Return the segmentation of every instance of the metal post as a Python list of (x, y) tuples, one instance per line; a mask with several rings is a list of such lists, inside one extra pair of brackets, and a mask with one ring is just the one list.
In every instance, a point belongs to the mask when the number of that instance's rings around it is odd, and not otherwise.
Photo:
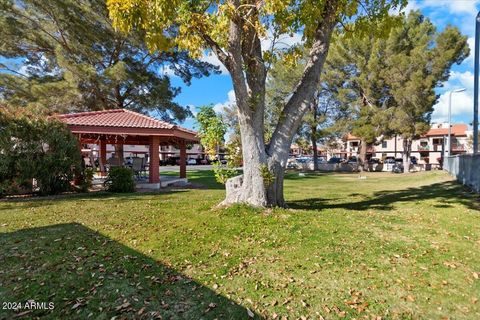
[(451, 154), (451, 103), (453, 90), (449, 92), (448, 111), (448, 142), (447, 149), (448, 155), (450, 158)]
[(476, 18), (475, 39), (475, 49), (474, 72), (474, 95), (473, 130), (473, 154), (478, 153), (478, 108), (479, 74), (479, 66), (480, 60), (479, 62), (480, 30), (480, 13), (479, 11)]
[(466, 90), (465, 88), (460, 88), (462, 89), (453, 90), (449, 92), (448, 109), (448, 143), (447, 148), (448, 152), (448, 156), (451, 156), (451, 114), (452, 94), (462, 92)]

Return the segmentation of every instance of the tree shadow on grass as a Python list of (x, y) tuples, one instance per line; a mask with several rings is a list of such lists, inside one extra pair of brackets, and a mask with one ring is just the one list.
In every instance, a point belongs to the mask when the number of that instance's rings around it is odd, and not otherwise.
[[(375, 192), (372, 196), (365, 197), (365, 199), (358, 201), (349, 201), (349, 197), (345, 197), (343, 202), (332, 202), (332, 199), (316, 198), (311, 198), (292, 201), (288, 201), (288, 207), (295, 209), (315, 210), (330, 209), (335, 209), (339, 208), (344, 209), (361, 211), (373, 209), (388, 211), (394, 209), (395, 204), (401, 202), (413, 202), (427, 200), (438, 200), (440, 203), (433, 206), (443, 208), (451, 207), (451, 203), (459, 203), (463, 204), (469, 208), (479, 210), (479, 206), (474, 197), (468, 195), (466, 189), (455, 181), (448, 181), (415, 188), (410, 188), (402, 190), (382, 191)], [(359, 197), (358, 192), (350, 195), (350, 197)]]
[[(53, 310), (38, 310), (23, 309), (15, 311), (0, 308), (0, 319), (10, 319), (14, 317), (61, 319), (110, 319), (114, 317), (121, 319), (248, 319), (247, 309), (171, 268), (90, 229), (80, 224), (71, 223), (35, 228), (0, 234), (0, 302), (24, 302), (32, 299), (40, 303), (54, 302)], [(254, 317), (260, 319), (259, 314)]]

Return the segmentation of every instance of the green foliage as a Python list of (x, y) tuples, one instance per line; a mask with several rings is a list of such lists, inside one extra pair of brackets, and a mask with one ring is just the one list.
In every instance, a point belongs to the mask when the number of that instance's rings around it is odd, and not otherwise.
[(385, 63), (389, 66), (384, 75), (388, 82), (390, 95), (396, 103), (396, 107), (393, 111), (390, 126), (394, 132), (409, 140), (418, 138), (429, 130), (431, 113), (438, 98), (434, 88), (441, 86), (443, 82), (448, 80), (451, 66), (455, 63), (459, 64), (470, 54), (467, 42), (467, 37), (462, 35), (456, 27), (449, 26), (439, 33), (432, 22), (417, 11), (410, 14), (401, 26), (393, 29), (386, 43), (385, 52)]
[(94, 175), (95, 172), (93, 168), (84, 168), (79, 174), (79, 182), (80, 190), (83, 192), (88, 192), (88, 191), (92, 186), (93, 179)]
[(225, 145), (227, 155), (228, 165), (232, 167), (238, 167), (242, 166), (243, 161), (242, 148), (240, 136), (234, 134), (233, 137), (231, 135), (229, 142)]
[(226, 132), (227, 128), (221, 117), (215, 113), (213, 106), (203, 106), (197, 114), (196, 119), (199, 125), (198, 134), (201, 140), (202, 145), (205, 149), (205, 152), (211, 157), (215, 159), (217, 155), (219, 146), (224, 140), (224, 136)]
[(263, 179), (264, 186), (267, 187), (271, 185), (275, 180), (275, 176), (269, 169), (267, 164), (263, 164), (261, 165), (260, 166), (260, 172)]
[(212, 163), (212, 166), (214, 174), (216, 181), (222, 184), (226, 184), (227, 180), (237, 175), (238, 175), (238, 171), (233, 167), (229, 165), (223, 165), (218, 161)]
[(130, 168), (120, 167), (114, 167), (109, 170), (107, 178), (104, 183), (106, 190), (111, 192), (122, 193), (129, 193), (135, 191), (135, 185), (133, 172)]
[[(389, 29), (388, 37), (382, 38), (366, 34), (360, 37), (348, 37), (346, 33), (337, 33), (330, 49), (324, 79), (336, 89), (335, 96), (343, 105), (348, 105), (349, 131), (369, 144), (378, 142), (376, 137), (397, 134), (406, 139), (414, 139), (425, 133), (429, 128), (430, 116), (437, 99), (435, 88), (448, 79), (450, 67), (455, 63), (460, 63), (469, 53), (466, 37), (461, 35), (456, 27), (447, 27), (443, 32), (437, 32), (433, 24), (418, 11), (409, 13), (408, 17), (400, 16), (397, 23)], [(384, 29), (386, 22), (381, 22), (378, 27)]]
[[(189, 51), (192, 56), (200, 56), (203, 49), (210, 49), (213, 43), (222, 48), (227, 48), (230, 22), (234, 21), (243, 20), (245, 31), (257, 33), (260, 37), (264, 37), (269, 29), (274, 30), (279, 33), (292, 33), (301, 32), (307, 44), (311, 43), (315, 36), (315, 32), (320, 22), (326, 18), (343, 22), (353, 19), (358, 19), (356, 32), (368, 32), (377, 18), (385, 17), (391, 9), (406, 6), (407, 0), (392, 0), (388, 1), (370, 0), (359, 1), (355, 0), (304, 0), (300, 1), (282, 0), (270, 0), (259, 2), (254, 6), (248, 1), (240, 1), (236, 3), (232, 1), (221, 2), (180, 0), (165, 0), (153, 2), (137, 0), (108, 0), (107, 4), (114, 26), (123, 31), (129, 32), (136, 29), (145, 30), (145, 41), (152, 50), (170, 50), (177, 47)], [(271, 51), (264, 56), (268, 60), (272, 60)], [(292, 54), (292, 59), (285, 59), (289, 61), (297, 59)], [(174, 27), (177, 32), (168, 32)], [(332, 16), (326, 16), (331, 10)]]
[[(47, 113), (120, 108), (126, 108), (145, 113), (152, 112), (167, 120), (182, 120), (191, 115), (189, 109), (174, 102), (174, 97), (179, 93), (179, 89), (172, 87), (169, 78), (163, 74), (166, 69), (179, 76), (188, 84), (193, 77), (207, 76), (218, 69), (207, 63), (191, 59), (187, 53), (174, 50), (170, 52), (150, 52), (142, 40), (143, 34), (136, 32), (126, 35), (114, 30), (109, 20), (105, 0), (72, 1), (68, 0), (38, 1), (34, 0), (1, 0), (0, 5), (0, 28), (2, 32), (2, 44), (0, 48), (0, 56), (11, 59), (4, 60), (0, 70), (7, 70), (0, 76), (0, 95), (11, 104), (27, 107)], [(17, 73), (21, 67), (23, 73)]]
[(80, 158), (77, 139), (73, 136), (63, 123), (53, 120), (35, 117), (31, 114), (12, 115), (6, 112), (0, 112), (0, 182), (2, 186), (3, 193), (13, 193), (23, 191), (35, 191), (31, 180), (36, 179), (36, 187), (40, 194), (56, 194), (68, 190), (76, 167), (80, 167)]

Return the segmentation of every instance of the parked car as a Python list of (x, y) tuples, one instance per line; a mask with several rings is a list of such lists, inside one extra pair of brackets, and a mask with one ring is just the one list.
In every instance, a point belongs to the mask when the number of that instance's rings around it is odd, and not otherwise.
[(187, 165), (195, 165), (197, 164), (197, 160), (195, 159), (189, 158), (191, 159), (187, 159)]
[(287, 161), (287, 169), (296, 169), (297, 167), (297, 163), (295, 158), (289, 158)]
[(387, 164), (395, 164), (396, 162), (394, 157), (387, 157), (384, 159), (384, 163)]
[[(308, 161), (307, 160), (307, 165), (309, 170), (314, 170), (314, 160), (312, 159)], [(326, 161), (325, 158), (321, 157), (318, 157), (317, 160), (317, 165), (323, 164), (327, 162)]]
[(373, 164), (378, 164), (380, 163), (380, 159), (378, 158), (370, 158), (368, 161), (368, 163)]
[(343, 163), (344, 161), (344, 159), (336, 157), (333, 157), (329, 159), (327, 163), (332, 164), (336, 164)]
[(417, 165), (417, 158), (415, 156), (411, 156), (410, 159), (411, 164), (416, 165)]
[(348, 164), (357, 164), (358, 162), (358, 161), (357, 157), (353, 156), (350, 156), (347, 161)]
[(127, 166), (131, 166), (133, 163), (133, 157), (125, 157), (124, 160), (124, 164)]
[(398, 162), (393, 166), (392, 171), (394, 173), (402, 173), (404, 172), (404, 168), (403, 163)]

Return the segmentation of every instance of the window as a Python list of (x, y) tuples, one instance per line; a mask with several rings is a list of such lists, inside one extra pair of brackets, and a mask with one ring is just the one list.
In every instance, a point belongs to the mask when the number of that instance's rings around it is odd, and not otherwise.
[(388, 144), (387, 145), (387, 141), (382, 141), (382, 148), (387, 148)]

